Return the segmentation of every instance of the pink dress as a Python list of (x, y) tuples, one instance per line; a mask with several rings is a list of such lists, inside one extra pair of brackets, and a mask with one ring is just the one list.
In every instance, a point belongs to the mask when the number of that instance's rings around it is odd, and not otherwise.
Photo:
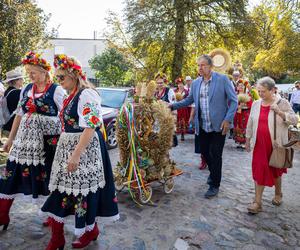
[(284, 173), (287, 173), (287, 168), (282, 169), (274, 168), (269, 165), (269, 161), (272, 151), (272, 145), (271, 138), (268, 125), (268, 117), (270, 109), (270, 105), (266, 107), (262, 106), (260, 112), (257, 132), (256, 141), (253, 152), (252, 169), (253, 178), (255, 182), (259, 185), (272, 187), (275, 183), (275, 179), (279, 177)]

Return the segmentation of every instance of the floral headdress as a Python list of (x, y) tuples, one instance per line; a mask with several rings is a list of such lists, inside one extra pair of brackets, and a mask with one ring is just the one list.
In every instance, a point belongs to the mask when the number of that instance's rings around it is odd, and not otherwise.
[(86, 80), (86, 75), (82, 70), (82, 68), (78, 61), (75, 58), (71, 57), (66, 56), (68, 55), (63, 54), (59, 54), (54, 56), (54, 66), (57, 70), (57, 68), (64, 70), (67, 70), (68, 72), (77, 74), (79, 76), (84, 80)]
[(155, 81), (157, 78), (161, 78), (165, 80), (166, 78), (167, 80), (167, 77), (165, 73), (159, 72), (155, 75)]
[(177, 77), (179, 78), (176, 78), (175, 82), (177, 85), (181, 83), (184, 84), (183, 79), (181, 77)]
[(31, 65), (35, 65), (41, 67), (45, 70), (49, 72), (51, 70), (51, 66), (50, 65), (46, 60), (41, 57), (41, 55), (32, 51), (31, 51), (27, 53), (26, 52), (25, 58), (22, 59), (22, 64), (24, 65), (28, 64)]
[(238, 84), (242, 83), (246, 88), (249, 84), (249, 82), (247, 80), (239, 79), (238, 82)]

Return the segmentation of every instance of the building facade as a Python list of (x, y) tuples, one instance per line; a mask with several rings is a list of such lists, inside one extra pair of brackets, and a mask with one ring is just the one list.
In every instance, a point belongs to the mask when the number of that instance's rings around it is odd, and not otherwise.
[(83, 39), (61, 38), (56, 38), (54, 39), (50, 39), (50, 46), (42, 52), (44, 57), (47, 61), (52, 62), (55, 54), (66, 54), (69, 56), (73, 56), (81, 62), (83, 70), (86, 72), (88, 79), (92, 82), (96, 83), (95, 76), (93, 71), (89, 65), (89, 60), (98, 54), (100, 54), (106, 49), (107, 45), (107, 41), (104, 39)]

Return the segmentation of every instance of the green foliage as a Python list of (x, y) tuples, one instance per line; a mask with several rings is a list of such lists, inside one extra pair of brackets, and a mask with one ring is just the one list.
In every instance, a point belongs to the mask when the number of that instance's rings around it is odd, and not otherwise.
[(246, 49), (245, 47), (241, 48), (239, 56), (243, 63), (244, 68), (248, 69), (248, 74), (250, 78), (255, 79), (265, 75), (269, 75), (277, 80), (279, 80), (288, 74), (294, 74), (300, 70), (300, 34), (295, 25), (295, 19), (296, 9), (299, 13), (299, 2), (298, 4), (298, 8), (294, 5), (298, 3), (291, 1), (275, 0), (277, 1), (267, 1), (259, 5), (252, 11), (251, 15), (253, 26), (252, 34), (255, 40), (251, 41), (250, 46)]
[[(174, 1), (152, 0), (127, 0), (125, 10), (125, 20), (120, 20), (113, 13), (109, 14), (108, 24), (111, 31), (107, 36), (112, 45), (132, 63), (131, 74), (135, 82), (152, 79), (155, 73), (159, 71), (165, 72), (173, 81), (173, 77), (191, 75), (194, 79), (197, 75), (196, 59), (200, 54), (207, 53), (216, 48), (223, 48), (229, 51), (234, 61), (238, 60), (242, 62), (245, 73), (245, 77), (252, 81), (265, 75), (269, 75), (279, 81), (285, 77), (296, 74), (300, 69), (300, 42), (299, 37), (300, 27), (299, 23), (300, 11), (299, 0), (266, 0), (253, 9), (246, 11), (247, 1), (235, 1), (234, 5), (231, 1), (190, 1), (178, 0)], [(182, 29), (178, 34), (178, 27)]]
[(21, 64), (20, 61), (27, 51), (41, 48), (47, 44), (48, 35), (45, 31), (47, 22), (49, 17), (45, 15), (43, 11), (32, 1), (28, 0), (0, 0), (0, 22), (1, 26), (0, 31), (0, 64), (2, 68), (2, 78), (6, 72)]
[(247, 0), (238, 0), (233, 4), (230, 0), (218, 1), (214, 0), (204, 1), (196, 1), (176, 0), (172, 1), (156, 0), (143, 1), (137, 0), (127, 0), (124, 11), (126, 17), (125, 26), (120, 25), (122, 22), (113, 15), (108, 19), (108, 23), (112, 28), (113, 32), (108, 35), (108, 39), (119, 49), (130, 55), (134, 60), (135, 64), (139, 70), (139, 76), (136, 78), (152, 79), (156, 72), (161, 71), (167, 73), (172, 80), (183, 74), (196, 75), (195, 61), (200, 52), (207, 52), (216, 47), (212, 45), (232, 46), (236, 43), (239, 36), (244, 34), (246, 25), (247, 15), (245, 8)]
[(100, 80), (100, 84), (106, 86), (125, 86), (129, 85), (131, 80), (128, 72), (130, 65), (124, 58), (122, 54), (114, 48), (110, 48), (106, 50), (100, 55), (95, 56), (89, 63), (92, 69), (95, 70), (95, 74), (96, 78)]

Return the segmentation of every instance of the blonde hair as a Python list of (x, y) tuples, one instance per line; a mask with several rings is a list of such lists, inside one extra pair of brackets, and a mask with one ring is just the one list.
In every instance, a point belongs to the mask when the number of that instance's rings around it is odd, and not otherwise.
[(40, 66), (36, 65), (26, 64), (24, 66), (26, 71), (30, 71), (28, 70), (33, 69), (42, 73), (45, 73), (46, 77), (45, 75), (45, 82), (46, 82), (50, 81), (48, 82), (52, 83), (52, 78), (49, 71), (46, 70)]
[(78, 89), (84, 89), (88, 88), (95, 89), (94, 85), (87, 80), (84, 80), (81, 76), (74, 72), (71, 72), (66, 69), (56, 69), (55, 74), (56, 76), (57, 74), (57, 72), (63, 72), (67, 75), (69, 76), (76, 81), (76, 86), (77, 84)]

